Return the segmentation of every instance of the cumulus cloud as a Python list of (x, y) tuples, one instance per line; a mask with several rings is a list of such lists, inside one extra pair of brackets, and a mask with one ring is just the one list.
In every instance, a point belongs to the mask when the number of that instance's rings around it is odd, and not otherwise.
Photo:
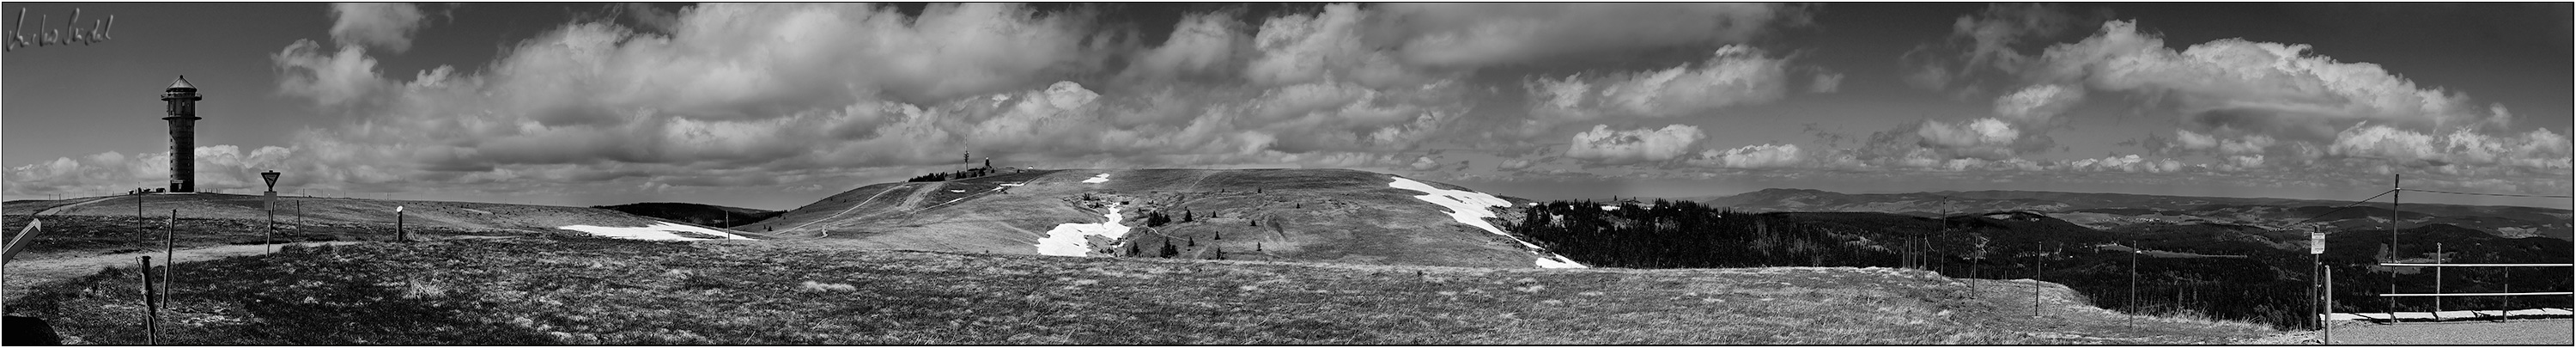
[(1811, 11), (1802, 6), (1764, 3), (1389, 3), (1379, 7), (1385, 19), (1377, 22), (1378, 34), (1394, 36), (1395, 55), (1407, 63), (1435, 66), (1483, 66), (1518, 63), (1580, 55), (1593, 55), (1637, 49), (1744, 42), (1782, 26), (1803, 24), (1810, 20)]
[(1938, 45), (1920, 46), (1904, 54), (1900, 59), (1912, 69), (1903, 78), (1911, 85), (1938, 90), (1971, 84), (1974, 73), (1985, 71), (2019, 71), (2031, 58), (2014, 47), (2032, 40), (2058, 35), (2076, 27), (2082, 19), (2059, 6), (2051, 4), (1991, 4), (1978, 13), (1959, 17), (1952, 24), (1952, 30), (1945, 42)]
[(2570, 166), (2569, 138), (2544, 128), (2512, 136), (2490, 136), (2473, 132), (2466, 128), (2456, 128), (2448, 134), (2438, 135), (2409, 131), (2383, 125), (2365, 125), (2348, 129), (2338, 134), (2327, 150), (2329, 155), (2363, 157), (2444, 166), (2449, 165), (2500, 166), (2528, 171), (2564, 173)]
[(1827, 72), (1814, 75), (1813, 79), (1809, 86), (1808, 92), (1813, 93), (1832, 93), (1837, 92), (1845, 76), (1844, 74)]
[[(12, 194), (47, 194), (54, 193), (95, 194), (124, 191), (136, 188), (163, 188), (168, 180), (170, 152), (165, 151), (128, 156), (114, 151), (75, 158), (65, 157), (37, 164), (24, 165), (8, 169), (6, 174)], [(289, 170), (296, 167), (294, 150), (280, 147), (262, 147), (245, 153), (235, 145), (201, 146), (192, 150), (196, 167), (195, 180), (200, 191), (258, 189), (265, 186), (258, 173), (264, 170)]]
[(1994, 103), (1994, 108), (1998, 116), (2024, 124), (2043, 124), (2082, 101), (2084, 91), (2079, 87), (2072, 87), (2054, 84), (2042, 84), (2027, 87), (1997, 98)]
[(2477, 105), (2466, 94), (2438, 88), (2425, 88), (2370, 63), (2348, 63), (2309, 53), (2309, 45), (2256, 42), (2239, 39), (2223, 39), (2195, 45), (2180, 52), (2166, 49), (2160, 37), (2139, 32), (2134, 21), (2106, 21), (2095, 35), (2078, 42), (2049, 48), (2035, 69), (2029, 72), (2034, 79), (2083, 83), (2097, 90), (2165, 96), (2179, 102), (2187, 125), (2206, 128), (2231, 127), (2308, 140), (2328, 140), (2334, 133), (2331, 123), (2374, 121), (2426, 126), (2460, 126), (2502, 123), (2511, 114), (2498, 105)]
[(1565, 155), (1574, 158), (1592, 160), (1612, 164), (1622, 164), (1671, 160), (1688, 153), (1692, 146), (1705, 137), (1696, 126), (1676, 124), (1657, 129), (1613, 130), (1606, 125), (1596, 125), (1592, 130), (1575, 134)]
[(333, 19), (330, 35), (336, 44), (342, 46), (375, 46), (397, 53), (407, 51), (411, 45), (412, 36), (429, 23), (420, 5), (408, 3), (333, 3), (329, 12)]
[(2045, 151), (2056, 146), (2051, 138), (2026, 131), (2013, 123), (1999, 118), (1980, 118), (1961, 122), (1926, 120), (1902, 124), (1891, 129), (1872, 133), (1861, 141), (1858, 148), (1823, 151), (1816, 163), (1838, 167), (1908, 168), (1962, 170), (1967, 169), (2025, 169), (2041, 167), (2017, 156)]
[[(1404, 169), (1419, 160), (1382, 154), (1408, 151), (1438, 135), (1469, 108), (1466, 90), (1452, 75), (1424, 75), (1409, 83), (1374, 82), (1335, 69), (1314, 79), (1282, 79), (1247, 85), (1238, 73), (1277, 52), (1248, 47), (1252, 37), (1313, 35), (1315, 20), (1332, 21), (1333, 12), (1264, 20), (1283, 31), (1262, 32), (1225, 14), (1194, 15), (1159, 47), (1116, 46), (1081, 13), (1040, 13), (1021, 6), (996, 4), (932, 5), (911, 17), (885, 6), (834, 4), (708, 4), (677, 13), (671, 27), (647, 33), (605, 22), (568, 24), (519, 43), (475, 74), (444, 66), (388, 79), (362, 45), (330, 48), (307, 39), (274, 54), (283, 93), (311, 100), (325, 112), (350, 114), (352, 123), (302, 130), (290, 142), (298, 163), (316, 163), (298, 175), (351, 188), (384, 185), (488, 184), (480, 187), (613, 183), (622, 187), (686, 187), (712, 185), (788, 185), (800, 187), (855, 171), (949, 163), (959, 151), (1001, 154), (1000, 161), (1049, 166), (1143, 166), (1251, 164)], [(1110, 57), (1130, 53), (1136, 59), (1113, 75)], [(726, 180), (756, 173), (776, 180)]]
[(1557, 79), (1539, 78), (1525, 84), (1532, 94), (1532, 113), (1535, 117), (1574, 120), (1586, 120), (1612, 116), (1647, 117), (1666, 117), (1686, 115), (1732, 106), (1762, 104), (1780, 99), (1787, 93), (1788, 63), (1782, 59), (1768, 57), (1759, 49), (1743, 46), (1726, 46), (1715, 51), (1707, 61), (1647, 72), (1612, 74), (1590, 78), (1577, 74)]
[(1167, 79), (1188, 75), (1230, 72), (1238, 57), (1248, 53), (1252, 38), (1243, 30), (1246, 24), (1237, 19), (1235, 12), (1213, 12), (1186, 15), (1162, 45), (1149, 49), (1138, 57), (1124, 73), (1133, 79)]
[(1372, 85), (1384, 85), (1412, 82), (1424, 76), (1400, 62), (1389, 53), (1363, 41), (1362, 31), (1374, 14), (1351, 4), (1333, 4), (1316, 14), (1298, 14), (1270, 19), (1262, 24), (1252, 42), (1259, 55), (1248, 62), (1243, 74), (1249, 80), (1258, 84), (1273, 85), (1308, 83), (1331, 79), (1341, 81), (1357, 81)]
[(2183, 169), (2184, 163), (2168, 158), (2148, 159), (2133, 154), (2124, 156), (2078, 159), (2065, 164), (2069, 169), (2083, 171), (2109, 171), (2139, 173), (2166, 173), (2177, 172)]
[(1692, 164), (1726, 168), (1762, 168), (1789, 167), (1802, 164), (1805, 160), (1800, 148), (1793, 144), (1759, 144), (1723, 150), (1713, 149), (1703, 151), (1687, 162)]
[(270, 57), (280, 75), (278, 90), (283, 94), (309, 99), (317, 105), (331, 107), (348, 107), (390, 83), (381, 78), (374, 59), (366, 55), (362, 46), (344, 45), (335, 50), (326, 50), (319, 43), (309, 40), (299, 40)]

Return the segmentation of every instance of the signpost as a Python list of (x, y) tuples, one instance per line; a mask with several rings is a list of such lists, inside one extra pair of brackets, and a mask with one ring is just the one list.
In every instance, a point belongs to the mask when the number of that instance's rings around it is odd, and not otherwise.
[(265, 249), (270, 253), (274, 252), (275, 217), (274, 210), (274, 205), (277, 195), (274, 187), (281, 174), (273, 170), (263, 171), (261, 175), (268, 188), (264, 193), (263, 200), (263, 209), (267, 216), (267, 232), (264, 238)]
[(403, 228), (403, 214), (404, 210), (403, 206), (399, 206), (394, 210), (397, 214), (397, 238), (401, 241), (408, 241), (408, 237)]
[[(2332, 295), (2330, 289), (2330, 279), (2318, 276), (2318, 272), (2328, 271), (2321, 261), (2321, 256), (2324, 252), (2326, 235), (2322, 231), (2317, 231), (2312, 228), (2310, 253), (2312, 257), (2312, 276), (2315, 280), (2312, 284), (2312, 291), (2322, 286), (2328, 289), (2322, 295), (2329, 304), (2319, 311), (2319, 318), (2317, 322), (2326, 333), (2321, 344), (2331, 344), (2330, 324), (2332, 309), (2330, 303)], [(2316, 303), (2316, 299), (2311, 298), (2311, 304)]]

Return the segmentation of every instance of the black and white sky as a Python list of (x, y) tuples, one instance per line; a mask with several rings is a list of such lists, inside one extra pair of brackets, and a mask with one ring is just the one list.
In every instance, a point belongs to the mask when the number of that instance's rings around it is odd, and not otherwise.
[[(261, 169), (288, 173), (280, 191), (308, 194), (583, 205), (672, 200), (785, 210), (857, 186), (957, 168), (965, 152), (1002, 166), (1049, 168), (1355, 168), (1469, 185), (1490, 192), (1538, 199), (1722, 195), (1778, 186), (1874, 193), (1998, 189), (2335, 199), (2367, 198), (2402, 173), (2411, 188), (2561, 195), (2570, 191), (2571, 10), (2568, 3), (1844, 3), (1044, 4), (508, 3), (12, 3), (35, 14), (117, 15), (114, 41), (86, 46), (28, 48), (5, 55), (5, 195), (10, 199), (111, 194), (161, 183), (169, 164), (158, 92), (181, 74), (203, 90), (196, 152), (202, 189), (255, 194)], [(2567, 201), (2425, 196), (2437, 202), (2567, 207)]]

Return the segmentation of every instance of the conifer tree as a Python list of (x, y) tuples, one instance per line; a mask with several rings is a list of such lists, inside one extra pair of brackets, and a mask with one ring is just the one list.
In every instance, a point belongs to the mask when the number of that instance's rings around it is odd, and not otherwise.
[(1160, 252), (1160, 258), (1169, 258), (1176, 256), (1180, 253), (1178, 249), (1168, 242), (1168, 239), (1163, 239), (1164, 244)]

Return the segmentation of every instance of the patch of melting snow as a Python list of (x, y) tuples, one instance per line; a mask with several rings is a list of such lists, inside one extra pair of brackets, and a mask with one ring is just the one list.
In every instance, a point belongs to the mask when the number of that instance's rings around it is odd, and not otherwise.
[(1620, 209), (1620, 206), (1604, 205), (1599, 207), (1600, 210), (1607, 211), (1615, 211)]
[(1047, 237), (1041, 238), (1035, 245), (1041, 255), (1066, 256), (1088, 256), (1093, 253), (1092, 238), (1096, 237), (1112, 241), (1117, 240), (1129, 231), (1130, 227), (1121, 225), (1122, 215), (1118, 210), (1119, 206), (1112, 206), (1104, 216), (1105, 222), (1099, 223), (1073, 223), (1061, 224), (1047, 232)]
[(1413, 197), (1449, 209), (1449, 214), (1457, 221), (1519, 242), (1539, 256), (1533, 263), (1539, 268), (1589, 268), (1560, 255), (1546, 252), (1539, 246), (1509, 235), (1483, 219), (1496, 217), (1488, 208), (1512, 206), (1508, 201), (1487, 194), (1470, 191), (1441, 189), (1427, 184), (1395, 176), (1389, 185), (1394, 188), (1418, 191), (1427, 194)]
[(626, 239), (694, 241), (712, 239), (687, 237), (672, 233), (671, 231), (687, 232), (718, 236), (736, 240), (751, 240), (753, 239), (701, 227), (662, 222), (657, 222), (653, 225), (641, 227), (611, 227), (584, 225), (573, 225), (558, 227), (562, 229), (573, 230), (601, 236)]
[(1108, 173), (1102, 173), (1090, 178), (1082, 181), (1082, 183), (1102, 183), (1108, 181)]

